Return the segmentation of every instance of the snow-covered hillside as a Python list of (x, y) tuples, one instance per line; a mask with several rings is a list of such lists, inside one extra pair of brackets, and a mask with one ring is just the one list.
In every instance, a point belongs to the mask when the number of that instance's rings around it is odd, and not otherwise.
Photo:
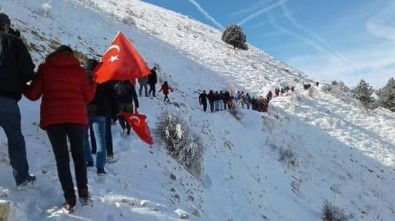
[[(31, 50), (36, 64), (59, 43), (69, 45), (73, 48), (90, 56), (100, 56), (106, 49), (117, 32), (121, 31), (130, 38), (150, 66), (158, 65), (160, 81), (166, 80), (177, 90), (169, 95), (173, 104), (167, 105), (163, 104), (161, 95), (154, 98), (140, 97), (140, 111), (148, 116), (150, 128), (154, 130), (159, 115), (166, 111), (187, 119), (192, 130), (202, 138), (205, 150), (204, 161), (204, 175), (197, 180), (168, 155), (157, 137), (151, 149), (134, 135), (124, 138), (118, 125), (113, 127), (115, 154), (118, 160), (115, 164), (107, 164), (108, 175), (99, 178), (94, 170), (88, 172), (89, 186), (94, 202), (93, 207), (80, 207), (72, 214), (59, 213), (58, 209), (63, 201), (60, 185), (57, 178), (55, 162), (47, 136), (37, 125), (39, 118), (39, 102), (33, 103), (23, 98), (20, 102), (23, 130), (26, 141), (31, 172), (38, 176), (34, 188), (21, 192), (16, 189), (7, 157), (6, 139), (4, 133), (0, 133), (0, 199), (9, 200), (12, 209), (9, 220), (172, 220), (179, 220), (185, 212), (191, 220), (223, 220), (242, 221), (268, 220), (279, 221), (320, 220), (323, 205), (326, 200), (352, 214), (352, 220), (393, 220), (395, 216), (395, 197), (391, 191), (395, 183), (395, 114), (384, 109), (365, 111), (354, 99), (339, 99), (329, 95), (314, 86), (309, 92), (302, 89), (302, 82), (313, 82), (309, 77), (282, 62), (251, 46), (249, 51), (235, 50), (221, 41), (221, 32), (182, 15), (137, 0), (58, 0), (49, 2), (36, 0), (2, 0), (0, 6), (11, 18), (14, 26), (20, 30)], [(266, 115), (250, 110), (243, 110), (244, 117), (239, 121), (227, 112), (203, 113), (197, 99), (199, 90), (243, 90), (255, 96), (264, 95), (275, 86), (283, 82), (296, 87), (295, 92), (281, 97), (274, 98)], [(280, 160), (286, 152), (293, 153), (292, 157)]]

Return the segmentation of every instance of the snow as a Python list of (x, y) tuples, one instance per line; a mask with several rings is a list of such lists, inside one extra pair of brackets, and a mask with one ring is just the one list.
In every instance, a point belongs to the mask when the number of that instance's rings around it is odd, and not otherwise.
[[(141, 221), (160, 220), (271, 220), (280, 221), (319, 220), (325, 199), (352, 214), (355, 220), (395, 220), (395, 196), (391, 191), (395, 183), (394, 173), (395, 163), (395, 113), (381, 108), (371, 111), (366, 110), (356, 101), (350, 98), (336, 98), (313, 86), (310, 92), (303, 90), (302, 83), (315, 81), (301, 72), (249, 45), (249, 51), (234, 50), (220, 40), (221, 32), (182, 15), (137, 0), (65, 0), (49, 1), (25, 0), (3, 0), (0, 4), (2, 10), (10, 16), (14, 27), (19, 29), (31, 49), (36, 65), (60, 42), (91, 56), (100, 56), (106, 49), (117, 32), (121, 31), (130, 38), (150, 66), (157, 65), (160, 82), (167, 81), (176, 90), (168, 96), (173, 103), (164, 105), (162, 93), (153, 99), (140, 97), (140, 112), (147, 115), (151, 130), (155, 129), (158, 116), (165, 111), (184, 117), (193, 131), (201, 136), (205, 148), (204, 163), (204, 174), (198, 180), (167, 154), (160, 140), (154, 135), (154, 145), (150, 148), (133, 134), (127, 137), (121, 136), (121, 128), (117, 125), (112, 127), (116, 163), (105, 165), (108, 173), (105, 177), (97, 176), (94, 169), (88, 171), (89, 188), (93, 198), (93, 206), (83, 207), (78, 206), (73, 214), (65, 214), (58, 211), (63, 199), (52, 150), (45, 131), (38, 128), (40, 102), (31, 102), (23, 98), (19, 103), (22, 114), (22, 126), (26, 141), (30, 171), (37, 176), (37, 181), (32, 188), (25, 191), (17, 191), (8, 160), (5, 134), (0, 131), (0, 199), (11, 203), (9, 221), (22, 220), (137, 220)], [(283, 82), (296, 87), (295, 92), (281, 97), (275, 97), (270, 104), (269, 113), (264, 114), (249, 110), (243, 110), (243, 118), (239, 121), (227, 112), (204, 113), (198, 102), (198, 90), (242, 90), (254, 96), (263, 95)], [(295, 155), (292, 161), (280, 160), (282, 151), (290, 150)], [(133, 26), (122, 23), (126, 19), (133, 20)]]

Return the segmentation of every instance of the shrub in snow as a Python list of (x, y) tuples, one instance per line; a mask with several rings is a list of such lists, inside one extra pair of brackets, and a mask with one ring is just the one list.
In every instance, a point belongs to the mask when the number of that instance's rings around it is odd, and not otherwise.
[(134, 26), (136, 25), (136, 21), (130, 16), (126, 16), (122, 18), (122, 23), (123, 23), (130, 26)]
[(241, 120), (244, 115), (242, 111), (241, 110), (239, 105), (233, 104), (228, 110), (231, 115), (236, 119), (239, 121)]
[(51, 2), (46, 2), (48, 3), (44, 3), (43, 6), (42, 4), (38, 11), (38, 14), (44, 16), (44, 17), (48, 17), (50, 14), (52, 10), (52, 8), (50, 4), (49, 3)]
[(244, 50), (248, 50), (248, 46), (246, 44), (246, 36), (241, 27), (235, 24), (229, 24), (225, 29), (225, 30), (222, 35), (221, 40), (229, 44), (233, 45), (234, 48), (239, 48)]
[(386, 108), (394, 112), (395, 112), (395, 80), (394, 78), (390, 78), (386, 85), (382, 88), (377, 91), (378, 101), (378, 105), (382, 107)]
[(200, 137), (196, 135), (191, 132), (186, 121), (178, 115), (173, 115), (165, 112), (160, 115), (155, 132), (160, 138), (164, 143), (165, 148), (169, 151), (169, 154), (188, 170), (191, 174), (198, 178), (199, 178), (203, 171), (203, 159), (204, 149)]
[(295, 167), (297, 162), (296, 159), (296, 155), (292, 149), (290, 148), (280, 148), (279, 152), (280, 156), (279, 161), (283, 162), (287, 165), (290, 166)]
[(327, 92), (339, 98), (340, 97), (347, 96), (351, 95), (351, 90), (341, 81), (334, 81), (330, 84), (327, 84), (322, 86), (321, 89), (322, 91)]
[(357, 86), (352, 90), (352, 97), (356, 98), (357, 99), (361, 102), (363, 106), (370, 109), (374, 108), (374, 105), (373, 105), (375, 101), (373, 97), (372, 96), (374, 92), (374, 91), (373, 87), (363, 80), (361, 80)]
[(346, 212), (345, 210), (334, 205), (328, 201), (325, 201), (324, 206), (322, 210), (322, 221), (348, 221), (351, 217), (350, 215), (346, 214)]

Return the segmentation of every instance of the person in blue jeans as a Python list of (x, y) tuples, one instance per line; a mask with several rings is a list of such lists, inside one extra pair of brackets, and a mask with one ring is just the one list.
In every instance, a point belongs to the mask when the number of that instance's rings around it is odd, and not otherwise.
[[(89, 124), (93, 130), (94, 136), (95, 136), (96, 146), (96, 162), (97, 174), (100, 175), (105, 175), (106, 173), (105, 169), (104, 169), (106, 162), (106, 133), (105, 135), (106, 127), (106, 120), (105, 116), (90, 116), (88, 115), (89, 120)], [(93, 157), (92, 157), (90, 145), (88, 137), (88, 129), (89, 127), (86, 128), (85, 137), (84, 147), (85, 153), (85, 157), (87, 164), (87, 166), (93, 166)]]
[[(115, 163), (116, 161), (115, 157), (114, 156), (113, 144), (112, 135), (112, 131), (111, 126), (116, 122), (117, 118), (117, 113), (109, 115), (106, 116), (106, 142), (107, 158), (107, 162), (110, 163)], [(89, 135), (90, 139), (91, 149), (92, 154), (96, 154), (96, 142), (95, 135), (93, 131), (92, 125), (90, 125), (89, 131), (90, 131)], [(92, 164), (88, 164), (89, 167)]]
[(0, 126), (4, 131), (8, 141), (8, 152), (13, 173), (18, 189), (24, 189), (35, 181), (35, 176), (29, 173), (29, 168), (26, 153), (26, 146), (24, 137), (21, 131), (21, 116), (18, 102), (21, 98), (22, 92), (22, 86), (34, 78), (34, 65), (31, 57), (23, 41), (17, 36), (12, 35), (10, 26), (11, 24), (9, 17), (4, 13), (0, 13)]
[[(108, 145), (111, 141), (111, 155), (112, 153), (112, 136), (109, 136), (111, 132), (111, 124), (109, 121), (109, 116), (113, 116), (115, 119), (118, 112), (118, 104), (116, 95), (113, 84), (110, 80), (109, 82), (105, 82), (98, 85), (96, 91), (94, 100), (87, 105), (88, 114), (89, 122), (89, 127), (86, 128), (84, 150), (85, 148), (85, 157), (87, 166), (93, 166), (93, 159), (91, 150), (91, 146), (89, 142), (88, 128), (92, 129), (91, 133), (91, 138), (95, 137), (94, 138), (96, 149), (96, 166), (98, 175), (105, 175), (106, 173), (104, 168), (106, 163), (107, 148), (110, 148)], [(92, 72), (95, 68), (98, 62), (93, 59), (88, 59), (85, 64), (85, 70), (89, 78), (91, 78)]]

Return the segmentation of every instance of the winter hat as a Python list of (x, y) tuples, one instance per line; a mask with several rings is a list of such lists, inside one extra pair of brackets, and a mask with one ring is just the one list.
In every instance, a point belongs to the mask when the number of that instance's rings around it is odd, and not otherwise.
[(63, 45), (59, 46), (55, 51), (56, 52), (66, 52), (72, 54), (73, 54), (73, 51), (69, 46)]
[(9, 25), (11, 24), (10, 21), (9, 17), (4, 12), (0, 12), (0, 27), (3, 27), (5, 25)]

